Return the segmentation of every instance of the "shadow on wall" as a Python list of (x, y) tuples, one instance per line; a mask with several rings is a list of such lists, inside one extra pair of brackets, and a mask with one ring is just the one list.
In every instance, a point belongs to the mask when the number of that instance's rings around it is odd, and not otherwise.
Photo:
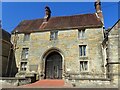
[(10, 41), (11, 35), (9, 33), (2, 29), (0, 29), (0, 32), (2, 36), (0, 36), (0, 50), (1, 48), (0, 52), (1, 50), (0, 55), (0, 67), (1, 65), (0, 72), (0, 77), (14, 77), (15, 75), (18, 71), (17, 67), (16, 66), (15, 57), (14, 52), (12, 47), (13, 47), (12, 43)]
[(6, 75), (8, 77), (15, 77), (15, 76), (18, 71), (18, 69), (16, 65), (15, 53), (14, 53), (13, 49), (11, 49), (10, 58), (9, 57), (8, 67)]

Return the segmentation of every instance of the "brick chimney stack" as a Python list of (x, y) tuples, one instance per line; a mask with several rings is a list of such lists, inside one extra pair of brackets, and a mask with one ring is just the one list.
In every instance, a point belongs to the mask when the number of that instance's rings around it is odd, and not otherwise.
[(44, 22), (47, 22), (51, 16), (51, 11), (49, 7), (47, 5), (45, 8), (45, 13)]
[(100, 18), (103, 23), (104, 24), (102, 11), (101, 8), (101, 4), (100, 0), (96, 0), (94, 6), (95, 4), (96, 13), (98, 17), (99, 18)]

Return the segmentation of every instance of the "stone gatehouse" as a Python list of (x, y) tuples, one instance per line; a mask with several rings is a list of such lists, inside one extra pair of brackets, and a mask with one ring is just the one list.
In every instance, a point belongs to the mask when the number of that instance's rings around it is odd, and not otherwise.
[(51, 17), (51, 12), (49, 7), (45, 7), (45, 16), (43, 19), (27, 20), (22, 21), (13, 31), (11, 41), (12, 41), (14, 45), (16, 62), (18, 68), (18, 72), (15, 77), (33, 77), (32, 79), (38, 80), (47, 79), (62, 79), (66, 81), (66, 83), (83, 83), (95, 81), (95, 82), (99, 81), (104, 82), (107, 84), (110, 84), (110, 78), (108, 77), (106, 65), (107, 61), (106, 60), (105, 53), (106, 55), (105, 50), (103, 46), (104, 34), (104, 24), (103, 19), (100, 2), (99, 1), (95, 2), (95, 6), (96, 12), (91, 14), (91, 13), (79, 15), (67, 16), (55, 17)]

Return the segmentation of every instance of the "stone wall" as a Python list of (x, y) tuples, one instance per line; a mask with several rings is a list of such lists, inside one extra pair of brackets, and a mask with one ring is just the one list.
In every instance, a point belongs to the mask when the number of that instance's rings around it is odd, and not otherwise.
[(110, 77), (112, 81), (112, 83), (117, 85), (118, 83), (118, 75), (120, 62), (119, 61), (120, 54), (118, 53), (120, 52), (119, 45), (120, 45), (119, 42), (120, 42), (119, 39), (119, 31), (120, 29), (118, 27), (118, 23), (114, 25), (114, 26), (109, 33), (108, 40), (108, 49), (109, 53), (108, 51), (109, 59), (108, 57), (109, 65)]
[[(119, 36), (118, 43), (118, 59), (119, 57), (118, 62), (120, 62), (120, 20), (118, 23), (118, 36), (119, 34), (118, 38)], [(120, 85), (120, 63), (118, 66), (118, 86), (120, 89), (119, 83)]]
[[(2, 79), (0, 79), (0, 84), (3, 84), (3, 87), (6, 88), (7, 87), (7, 85), (11, 85), (11, 89), (13, 85), (15, 88), (16, 86), (21, 86), (21, 85), (30, 84), (31, 83), (31, 78), (16, 78), (16, 77), (3, 77)], [(6, 86), (6, 87), (4, 87), (4, 86)], [(6, 85), (5, 85), (6, 84)]]
[[(19, 68), (19, 72), (21, 72), (20, 69), (20, 65), (22, 50), (22, 48), (29, 48), (29, 53), (27, 67), (26, 73), (30, 73), (30, 66), (32, 66), (32, 65), (37, 67), (36, 72), (39, 75), (41, 75), (41, 71), (42, 73), (44, 68), (43, 62), (44, 64), (44, 57), (45, 53), (46, 53), (52, 49), (56, 49), (60, 50), (63, 57), (63, 78), (67, 72), (69, 74), (79, 78), (103, 78), (105, 77), (104, 72), (104, 62), (102, 54), (102, 49), (101, 44), (103, 40), (103, 33), (102, 28), (91, 28), (85, 30), (85, 38), (83, 39), (79, 39), (78, 36), (78, 29), (70, 30), (58, 30), (58, 39), (56, 40), (50, 40), (50, 31), (42, 32), (35, 32), (30, 34), (30, 41), (23, 41), (24, 35), (23, 33), (19, 34), (18, 35), (19, 38), (17, 42), (17, 49), (15, 54), (16, 58), (17, 67)], [(88, 61), (89, 68), (87, 72), (80, 72), (80, 61), (81, 61), (84, 60)], [(87, 55), (84, 57), (80, 57), (79, 54), (79, 45), (87, 45), (86, 52)], [(12, 40), (14, 39), (14, 35), (12, 35)]]

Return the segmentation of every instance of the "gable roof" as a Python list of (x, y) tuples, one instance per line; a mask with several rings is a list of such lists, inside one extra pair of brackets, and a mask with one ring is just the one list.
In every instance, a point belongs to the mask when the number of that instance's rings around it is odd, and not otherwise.
[[(116, 29), (120, 28), (120, 19), (118, 19), (118, 21), (109, 29), (108, 30), (109, 33), (113, 28), (118, 28)], [(116, 25), (117, 25), (117, 26), (116, 27)]]
[(103, 24), (102, 23), (98, 17), (97, 17), (95, 13), (93, 14), (84, 14), (80, 15), (66, 16), (56, 17), (52, 17), (48, 20), (49, 21), (45, 23), (43, 18), (41, 19), (29, 20), (25, 20), (20, 23), (12, 32), (14, 32), (16, 29), (18, 32), (19, 33), (28, 33), (41, 31), (52, 30), (61, 30), (65, 29), (80, 28), (87, 28), (87, 27), (89, 28), (102, 27)]
[(116, 30), (114, 29), (118, 30), (120, 27), (120, 19), (118, 19), (118, 20), (112, 27), (107, 29), (105, 33), (106, 33), (106, 35), (102, 43), (104, 46), (108, 40), (108, 37), (111, 30)]

